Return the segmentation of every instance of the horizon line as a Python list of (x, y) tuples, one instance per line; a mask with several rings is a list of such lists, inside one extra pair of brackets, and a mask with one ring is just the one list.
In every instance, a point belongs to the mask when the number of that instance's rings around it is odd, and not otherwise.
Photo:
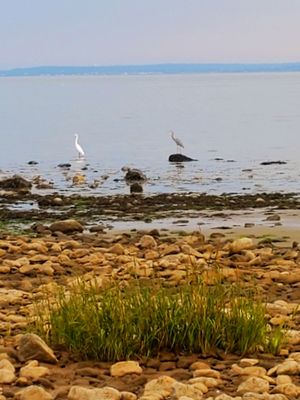
[(51, 74), (55, 75), (64, 74), (112, 74), (110, 75), (119, 74), (160, 73), (164, 74), (184, 73), (233, 72), (296, 72), (300, 71), (300, 61), (285, 62), (249, 62), (245, 63), (241, 62), (222, 62), (188, 63), (186, 62), (182, 63), (177, 62), (142, 64), (123, 64), (101, 65), (44, 65), (25, 67), (19, 67), (0, 69), (0, 77), (8, 76), (39, 75)]

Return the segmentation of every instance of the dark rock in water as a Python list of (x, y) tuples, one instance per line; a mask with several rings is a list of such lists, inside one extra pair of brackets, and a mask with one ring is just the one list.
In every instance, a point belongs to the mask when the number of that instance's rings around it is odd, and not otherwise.
[(147, 180), (147, 178), (146, 176), (141, 170), (137, 169), (132, 169), (128, 167), (124, 167), (123, 166), (122, 171), (126, 171), (125, 178), (126, 181), (143, 181)]
[(62, 168), (70, 168), (71, 166), (71, 164), (69, 163), (62, 163), (57, 165), (59, 166), (57, 167)]
[(131, 184), (130, 187), (130, 193), (141, 193), (143, 192), (143, 188), (142, 185), (136, 182), (136, 183)]
[(13, 175), (11, 178), (7, 178), (1, 181), (0, 182), (0, 188), (7, 190), (28, 191), (32, 188), (32, 183), (30, 182), (18, 175)]
[(27, 163), (29, 165), (36, 165), (39, 163), (36, 161), (32, 160)]
[(278, 160), (280, 161), (269, 161), (261, 162), (260, 165), (268, 165), (279, 164), (279, 165), (283, 164), (287, 164), (287, 162), (286, 161), (282, 161)]
[(171, 154), (168, 161), (171, 162), (183, 162), (194, 161), (198, 161), (182, 154), (178, 153), (175, 154)]

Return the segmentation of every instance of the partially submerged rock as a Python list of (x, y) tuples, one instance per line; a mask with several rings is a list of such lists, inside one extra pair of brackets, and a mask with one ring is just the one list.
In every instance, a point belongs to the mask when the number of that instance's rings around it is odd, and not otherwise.
[(260, 163), (260, 165), (270, 165), (279, 164), (277, 165), (287, 164), (287, 162), (285, 161), (278, 160), (280, 161), (265, 161)]
[(0, 181), (0, 188), (7, 190), (20, 191), (30, 191), (32, 185), (33, 184), (22, 177), (18, 175), (13, 175), (12, 177), (4, 179)]
[(129, 182), (138, 181), (143, 181), (147, 180), (147, 178), (146, 176), (141, 170), (133, 168), (125, 167), (124, 168), (123, 166), (122, 171), (126, 172), (125, 177), (124, 177), (126, 181), (131, 181)]
[(168, 161), (171, 162), (183, 162), (194, 161), (198, 161), (196, 160), (191, 158), (183, 154), (177, 153), (175, 154), (171, 154)]

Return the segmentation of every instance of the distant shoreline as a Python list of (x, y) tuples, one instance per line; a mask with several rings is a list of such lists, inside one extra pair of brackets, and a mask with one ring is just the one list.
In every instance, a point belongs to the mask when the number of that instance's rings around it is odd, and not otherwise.
[(29, 67), (0, 70), (0, 77), (48, 76), (97, 75), (153, 75), (196, 74), (219, 73), (256, 73), (279, 72), (300, 72), (300, 62), (294, 63), (270, 63), (240, 64), (236, 63), (232, 64), (168, 64), (131, 65), (109, 66), (49, 66)]

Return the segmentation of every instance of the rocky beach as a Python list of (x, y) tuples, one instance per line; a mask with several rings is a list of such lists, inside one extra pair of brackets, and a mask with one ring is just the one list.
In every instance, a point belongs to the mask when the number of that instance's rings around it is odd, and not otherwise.
[[(0, 365), (1, 399), (71, 399), (153, 400), (166, 399), (215, 399), (219, 400), (242, 399), (284, 400), (300, 398), (300, 338), (299, 315), (300, 292), (299, 199), (297, 194), (263, 193), (252, 195), (165, 194), (148, 196), (140, 194), (95, 197), (75, 195), (67, 196), (57, 193), (46, 195), (31, 194), (30, 186), (2, 188), (0, 203), (1, 226), (0, 249), (0, 330), (1, 334)], [(99, 285), (104, 287), (111, 282), (125, 283), (134, 278), (144, 282), (159, 281), (161, 285), (174, 288), (188, 284), (187, 273), (190, 269), (209, 286), (213, 284), (217, 274), (225, 284), (241, 283), (247, 287), (255, 284), (265, 303), (265, 317), (270, 327), (281, 327), (284, 333), (284, 339), (276, 354), (258, 348), (254, 353), (241, 355), (218, 351), (213, 354), (188, 354), (163, 351), (156, 356), (110, 362), (98, 360), (85, 360), (64, 348), (48, 345), (28, 328), (34, 316), (34, 305), (48, 293), (53, 293), (58, 286), (68, 289), (79, 276), (86, 282), (96, 279)]]

